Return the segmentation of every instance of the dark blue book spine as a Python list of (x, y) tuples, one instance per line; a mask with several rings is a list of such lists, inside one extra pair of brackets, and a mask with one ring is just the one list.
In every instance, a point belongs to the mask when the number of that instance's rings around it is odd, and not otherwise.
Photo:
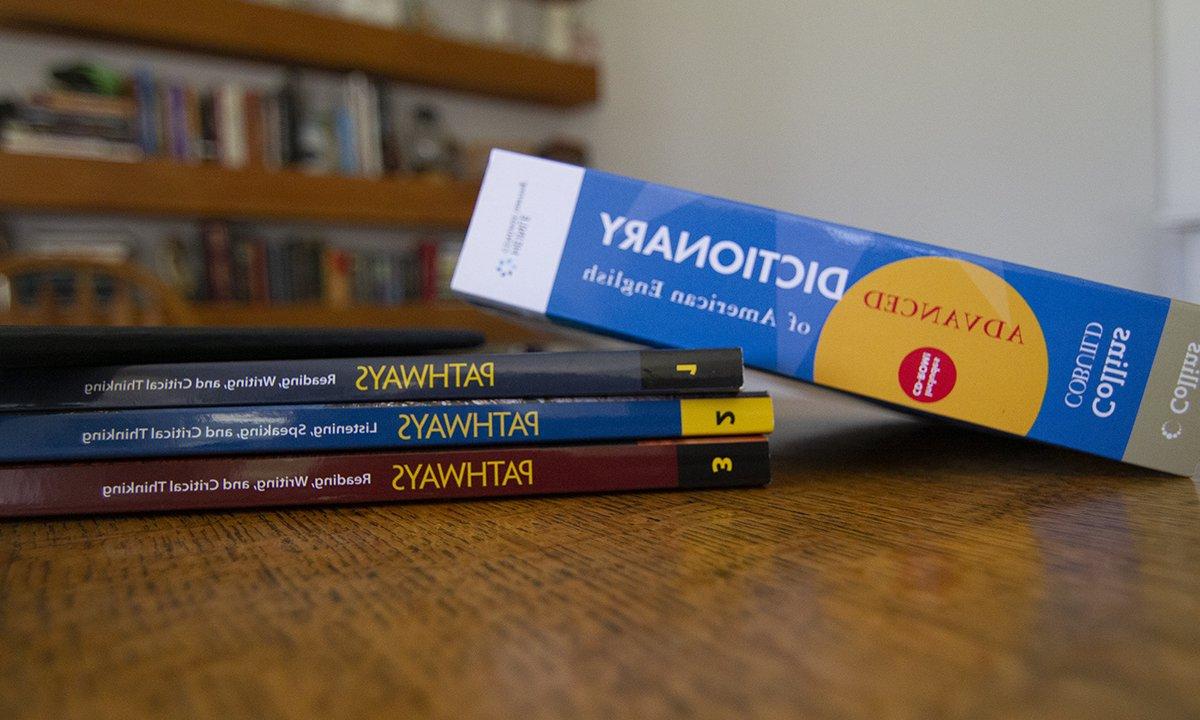
[(134, 88), (137, 105), (137, 111), (139, 144), (146, 155), (151, 156), (158, 154), (158, 95), (155, 81), (150, 72), (144, 69), (139, 69), (134, 76)]
[(7, 462), (191, 455), (234, 455), (420, 447), (679, 437), (686, 435), (764, 434), (772, 430), (773, 422), (769, 397), (752, 395), (722, 398), (593, 398), (565, 400), (447, 402), (356, 405), (302, 405), (189, 409), (127, 410), (0, 415), (0, 461)]
[(676, 392), (717, 392), (738, 390), (743, 380), (740, 349), (718, 350), (672, 351), (665, 350), (512, 354), (167, 364), (88, 368), (81, 367), (0, 369), (0, 409), (5, 411), (398, 401), (414, 400), (616, 395)]
[(185, 103), (186, 105), (185, 92), (183, 85), (169, 85), (168, 92), (169, 109), (168, 114), (170, 127), (171, 155), (174, 159), (183, 160), (189, 160), (190, 156), (187, 121)]
[(337, 143), (340, 173), (347, 175), (357, 175), (360, 169), (358, 165), (356, 136), (357, 132), (351, 110), (345, 103), (335, 108), (335, 134)]

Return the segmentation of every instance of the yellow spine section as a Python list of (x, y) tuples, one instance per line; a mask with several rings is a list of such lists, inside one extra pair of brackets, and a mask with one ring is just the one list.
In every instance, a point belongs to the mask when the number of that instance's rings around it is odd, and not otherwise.
[(700, 436), (762, 434), (773, 432), (774, 427), (773, 405), (770, 397), (735, 397), (731, 398), (701, 398), (681, 400), (681, 428), (683, 436)]

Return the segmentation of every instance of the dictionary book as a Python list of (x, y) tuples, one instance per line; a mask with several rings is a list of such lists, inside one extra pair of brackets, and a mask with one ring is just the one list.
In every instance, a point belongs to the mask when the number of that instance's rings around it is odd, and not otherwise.
[(772, 402), (764, 393), (720, 396), (567, 398), (316, 405), (275, 405), (202, 408), (170, 408), (0, 414), (0, 462), (51, 461), (101, 458), (284, 453), (439, 446), (480, 445), (759, 434), (769, 434), (773, 428)]
[(397, 401), (407, 400), (593, 396), (737, 391), (742, 385), (742, 352), (737, 348), (681, 351), (657, 350), (450, 355), (411, 357), (349, 358), (141, 365), (101, 367), (0, 368), (0, 411), (17, 411), (83, 408), (124, 408)]
[(0, 517), (5, 517), (393, 502), (646, 490), (763, 486), (771, 479), (767, 438), (759, 436), (623, 442), (607, 444), (553, 445), (332, 454), (214, 458), (185, 458), (57, 464), (0, 465)]
[(500, 150), (492, 153), (451, 287), (470, 299), (661, 347), (741, 346), (747, 365), (845, 391), (910, 410), (945, 417), (1168, 472), (1191, 475), (1200, 461), (1200, 306), (885, 235)]

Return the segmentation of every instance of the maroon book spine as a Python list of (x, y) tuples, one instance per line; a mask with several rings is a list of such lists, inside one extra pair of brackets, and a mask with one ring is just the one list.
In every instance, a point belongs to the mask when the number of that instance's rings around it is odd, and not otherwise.
[(389, 502), (639, 490), (766, 485), (770, 478), (768, 446), (765, 436), (756, 436), (570, 445), (309, 455), (189, 458), (130, 461), (0, 466), (0, 517)]

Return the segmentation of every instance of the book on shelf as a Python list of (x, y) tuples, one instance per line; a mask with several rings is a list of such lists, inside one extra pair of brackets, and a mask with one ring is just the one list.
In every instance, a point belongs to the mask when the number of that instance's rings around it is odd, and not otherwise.
[(8, 153), (80, 158), (120, 162), (137, 162), (145, 158), (143, 152), (136, 144), (100, 138), (33, 130), (26, 127), (9, 123), (0, 133), (0, 150)]
[(418, 250), (419, 273), (421, 292), (420, 296), (421, 300), (434, 300), (438, 294), (437, 286), (438, 270), (437, 253), (438, 247), (436, 241), (427, 239), (419, 245)]
[(234, 300), (234, 273), (233, 246), (228, 225), (222, 222), (209, 222), (204, 225), (202, 232), (202, 241), (205, 275), (206, 298), (218, 301)]
[[(920, 413), (945, 417), (1176, 474), (1195, 473), (1200, 451), (1200, 306), (863, 230), (499, 150), (492, 155), (453, 281), (454, 290), (477, 301), (661, 346), (739, 345), (748, 365), (827, 386)], [(526, 230), (521, 243), (510, 242), (514, 222)]]
[(0, 414), (0, 462), (49, 461), (110, 458), (280, 453), (470, 445), (617, 440), (770, 433), (774, 427), (771, 399), (763, 393), (696, 397), (651, 396), (456, 400), (395, 403), (231, 406)]
[(306, 104), (299, 74), (294, 70), (288, 72), (284, 83), (277, 94), (279, 122), (279, 142), (277, 150), (281, 166), (303, 165), (310, 160), (309, 153), (305, 147), (302, 138), (305, 118), (309, 117), (309, 111)]
[(166, 123), (164, 130), (167, 145), (173, 158), (184, 161), (197, 161), (196, 150), (200, 143), (192, 141), (193, 124), (188, 116), (194, 110), (187, 100), (187, 88), (179, 84), (172, 83), (163, 88), (167, 110)]
[[(160, 152), (158, 119), (161, 114), (157, 89), (153, 75), (145, 67), (134, 71), (131, 81), (137, 132), (137, 143), (147, 156), (156, 156)], [(210, 137), (211, 127), (201, 124), (204, 138)], [(208, 113), (202, 113), (202, 119), (211, 124), (211, 106)]]
[(133, 115), (113, 115), (106, 112), (94, 113), (83, 111), (70, 111), (56, 110), (41, 106), (32, 99), (29, 103), (12, 108), (6, 119), (11, 127), (17, 127), (31, 133), (91, 138), (129, 144), (136, 143), (136, 131)]
[(268, 96), (254, 89), (247, 89), (244, 94), (243, 126), (245, 130), (245, 145), (247, 149), (247, 165), (257, 168), (264, 168), (270, 165), (278, 165), (280, 158), (271, 154), (278, 152), (277, 146), (269, 142), (266, 121)]
[(342, 248), (325, 246), (322, 253), (322, 300), (325, 305), (331, 307), (347, 307), (353, 302), (353, 289), (351, 275), (354, 268), (352, 256), (348, 251)]
[(38, 516), (236, 508), (399, 502), (654, 490), (765, 486), (771, 478), (767, 437), (753, 436), (533, 446), (213, 458), (185, 458), (57, 464), (0, 465), (0, 517)]
[(454, 399), (603, 396), (674, 393), (685, 394), (735, 392), (743, 385), (742, 360), (739, 349), (706, 349), (689, 351), (661, 350), (598, 351), (272, 360), (202, 363), (163, 363), (99, 367), (9, 368), (0, 373), (6, 391), (0, 398), (0, 411), (49, 411), (58, 410), (327, 403)]
[(246, 121), (246, 90), (238, 83), (226, 83), (219, 86), (213, 93), (213, 111), (215, 118), (213, 125), (215, 133), (214, 143), (217, 150), (217, 158), (223, 166), (236, 169), (243, 167), (248, 163), (251, 152), (248, 142), (248, 131)]
[(137, 104), (133, 97), (109, 96), (90, 93), (57, 89), (48, 89), (31, 93), (29, 97), (29, 105), (35, 107), (58, 113), (89, 118), (108, 118), (117, 119), (127, 122), (137, 118)]

